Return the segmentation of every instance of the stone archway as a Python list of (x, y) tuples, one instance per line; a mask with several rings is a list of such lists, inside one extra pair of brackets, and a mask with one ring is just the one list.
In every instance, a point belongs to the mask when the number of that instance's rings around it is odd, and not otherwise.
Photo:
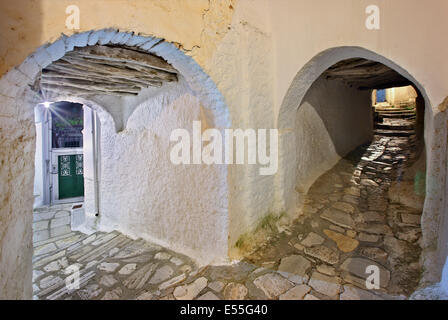
[[(1, 197), (2, 209), (0, 213), (4, 222), (1, 227), (0, 287), (4, 298), (30, 298), (32, 294), (31, 284), (32, 232), (32, 213), (33, 194), (32, 190), (34, 171), (33, 163), (35, 144), (33, 117), (33, 106), (43, 101), (29, 88), (41, 70), (77, 47), (92, 46), (96, 44), (135, 47), (143, 51), (162, 57), (180, 72), (185, 90), (209, 125), (219, 129), (223, 129), (230, 126), (230, 120), (224, 100), (213, 82), (192, 58), (186, 55), (170, 43), (166, 43), (162, 39), (137, 35), (112, 29), (84, 32), (69, 37), (63, 36), (54, 43), (40, 47), (19, 66), (8, 72), (0, 81), (0, 93), (1, 115), (0, 127), (1, 137), (1, 164), (2, 188)], [(213, 170), (215, 179), (201, 178), (197, 186), (205, 183), (213, 190), (216, 197), (215, 210), (204, 215), (206, 210), (195, 211), (194, 205), (190, 207), (191, 211), (172, 211), (178, 214), (188, 215), (193, 213), (193, 223), (179, 223), (176, 228), (170, 228), (166, 223), (178, 223), (175, 217), (157, 222), (161, 233), (150, 239), (176, 250), (182, 250), (203, 264), (227, 259), (228, 205), (227, 166), (216, 166)], [(108, 113), (106, 118), (113, 119), (114, 127), (110, 134), (117, 135), (119, 140), (125, 133), (126, 123), (140, 107), (136, 107), (129, 114)], [(108, 105), (103, 101), (84, 101), (84, 103), (105, 113)], [(117, 224), (104, 224), (104, 228), (118, 228)], [(130, 229), (125, 228), (121, 231), (132, 233)], [(142, 101), (136, 101), (136, 106), (141, 105)]]
[[(333, 65), (340, 61), (353, 58), (362, 58), (378, 62), (394, 70), (405, 78), (412, 82), (421, 94), (425, 102), (425, 141), (427, 156), (427, 178), (430, 182), (427, 186), (427, 194), (434, 192), (440, 194), (436, 186), (442, 189), (441, 182), (433, 180), (433, 171), (436, 165), (432, 163), (431, 147), (432, 139), (428, 134), (432, 124), (432, 113), (431, 104), (423, 86), (405, 70), (395, 63), (380, 55), (360, 47), (339, 47), (326, 50), (318, 54), (301, 69), (292, 82), (284, 98), (278, 114), (277, 125), (280, 131), (279, 170), (276, 181), (277, 199), (280, 208), (290, 211), (304, 199), (295, 191), (296, 163), (296, 151), (294, 114), (302, 103), (306, 93), (323, 72)], [(421, 283), (439, 281), (444, 261), (443, 252), (446, 248), (438, 245), (442, 230), (439, 223), (442, 212), (439, 201), (434, 197), (426, 197), (425, 204), (421, 223), (423, 232), (423, 248), (422, 259), (425, 270)]]

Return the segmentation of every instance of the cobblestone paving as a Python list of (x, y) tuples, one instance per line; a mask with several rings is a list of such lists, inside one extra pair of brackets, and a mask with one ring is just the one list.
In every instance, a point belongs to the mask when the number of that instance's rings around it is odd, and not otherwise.
[[(91, 235), (86, 235), (79, 232), (71, 232), (69, 227), (68, 232), (54, 236), (48, 239), (34, 242), (33, 273), (34, 299), (143, 299), (162, 298), (167, 290), (195, 275), (197, 268), (190, 258), (175, 253), (140, 239), (133, 240), (117, 232), (97, 232)], [(43, 225), (50, 226), (56, 217), (64, 216), (70, 218), (70, 212), (67, 204), (37, 209), (34, 214), (35, 226)], [(76, 266), (79, 271), (79, 290), (70, 290), (71, 278), (66, 282), (67, 277), (73, 274), (73, 270), (68, 266)], [(50, 228), (50, 234), (54, 234), (54, 230)]]
[[(285, 277), (300, 275), (308, 293), (320, 299), (351, 299), (355, 298), (368, 299), (393, 298), (404, 299), (416, 289), (422, 272), (419, 260), (421, 251), (420, 245), (421, 231), (420, 224), (421, 212), (399, 204), (389, 203), (387, 192), (391, 182), (403, 173), (408, 161), (413, 157), (412, 151), (413, 138), (387, 137), (377, 135), (372, 143), (361, 147), (340, 162), (331, 170), (318, 179), (309, 192), (305, 207), (305, 214), (288, 230), (273, 239), (246, 259), (250, 264), (265, 265), (272, 269), (285, 272)], [(366, 268), (370, 265), (376, 265), (380, 271), (380, 290), (365, 290)]]
[[(142, 240), (133, 240), (117, 232), (105, 233), (97, 232), (89, 236), (76, 232), (71, 232), (68, 226), (70, 213), (67, 205), (37, 209), (34, 214), (34, 231), (33, 286), (35, 299), (274, 299), (342, 299), (404, 299), (415, 290), (421, 274), (419, 241), (421, 236), (420, 219), (421, 213), (400, 204), (389, 203), (387, 191), (391, 182), (400, 177), (406, 167), (413, 159), (415, 136), (399, 137), (376, 135), (372, 143), (360, 147), (338, 163), (335, 167), (318, 179), (309, 192), (303, 215), (289, 228), (275, 235), (241, 262), (225, 266), (210, 266), (199, 268), (187, 257)], [(366, 267), (374, 264), (380, 271), (380, 290), (365, 290)], [(80, 289), (71, 290), (66, 287), (66, 268), (72, 264), (80, 268)]]

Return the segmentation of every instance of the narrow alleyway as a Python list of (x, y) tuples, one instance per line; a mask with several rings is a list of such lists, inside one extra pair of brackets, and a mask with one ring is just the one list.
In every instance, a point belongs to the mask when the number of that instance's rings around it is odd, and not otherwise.
[[(90, 236), (70, 231), (68, 205), (37, 209), (34, 215), (35, 240), (33, 286), (35, 299), (278, 299), (405, 299), (416, 289), (421, 273), (419, 241), (421, 237), (420, 221), (421, 212), (397, 203), (390, 203), (387, 192), (392, 181), (400, 180), (407, 167), (415, 160), (416, 138), (413, 113), (406, 110), (400, 113), (381, 110), (379, 114), (380, 120), (376, 127), (373, 141), (356, 149), (316, 181), (308, 193), (303, 215), (288, 229), (276, 234), (266, 243), (240, 262), (229, 266), (209, 266), (200, 269), (188, 258), (142, 240), (132, 240), (117, 232), (107, 233), (98, 232)], [(65, 269), (71, 264), (80, 268), (80, 288), (76, 290), (67, 289)], [(380, 290), (366, 290), (367, 267), (374, 265), (379, 270)], [(39, 234), (45, 238), (35, 238)]]
[[(282, 271), (304, 275), (306, 281), (314, 290), (313, 294), (320, 298), (337, 297), (341, 290), (340, 284), (344, 284), (345, 291), (352, 285), (365, 289), (366, 268), (370, 265), (378, 266), (380, 273), (380, 284), (383, 290), (377, 291), (397, 295), (409, 295), (417, 287), (421, 272), (419, 260), (421, 250), (418, 244), (421, 236), (420, 222), (421, 212), (403, 205), (389, 202), (387, 192), (392, 180), (397, 179), (408, 161), (412, 158), (412, 140), (408, 137), (396, 137), (377, 134), (371, 144), (360, 147), (338, 163), (334, 168), (318, 179), (309, 192), (304, 216), (286, 233), (273, 240), (262, 249), (251, 255), (248, 260), (258, 265), (269, 265)], [(362, 297), (369, 298), (377, 298), (366, 291)], [(325, 285), (314, 285), (319, 281), (326, 281)]]
[[(381, 297), (406, 297), (416, 289), (422, 272), (419, 260), (421, 251), (419, 244), (421, 236), (420, 220), (422, 212), (396, 203), (389, 203), (388, 190), (392, 181), (400, 181), (407, 168), (415, 161), (417, 140), (415, 132), (415, 110), (395, 110), (380, 110), (377, 115), (378, 120), (373, 141), (356, 149), (315, 182), (309, 192), (305, 207), (305, 213), (293, 227), (250, 256), (247, 260), (255, 264), (269, 266), (281, 271), (302, 275), (307, 285), (304, 290), (311, 290), (314, 296), (320, 298), (348, 298), (357, 296), (362, 299), (375, 299)], [(352, 286), (366, 289), (365, 280), (369, 274), (366, 269), (370, 264), (379, 268), (381, 291), (361, 291)]]

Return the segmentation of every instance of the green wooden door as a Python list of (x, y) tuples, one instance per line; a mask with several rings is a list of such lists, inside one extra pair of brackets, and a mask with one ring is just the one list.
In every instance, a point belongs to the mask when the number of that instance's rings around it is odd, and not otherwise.
[(73, 155), (62, 155), (58, 156), (58, 185), (59, 199), (63, 199), (79, 197), (84, 197), (84, 188), (83, 165), (83, 154), (75, 154)]

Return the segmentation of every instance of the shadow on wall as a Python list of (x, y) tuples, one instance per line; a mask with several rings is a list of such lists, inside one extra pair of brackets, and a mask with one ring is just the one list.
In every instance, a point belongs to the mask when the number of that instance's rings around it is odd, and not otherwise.
[(41, 45), (43, 12), (40, 0), (17, 0), (13, 1), (1, 1), (0, 18), (0, 76), (9, 71), (7, 66), (13, 66), (18, 65), (27, 57), (23, 55), (27, 52), (31, 53), (33, 50)]
[(296, 120), (297, 170), (297, 191), (306, 193), (314, 181), (323, 173), (331, 168), (343, 157), (358, 146), (371, 140), (373, 135), (372, 116), (369, 90), (358, 90), (349, 86), (340, 80), (326, 80), (322, 74), (310, 87), (297, 111)]

